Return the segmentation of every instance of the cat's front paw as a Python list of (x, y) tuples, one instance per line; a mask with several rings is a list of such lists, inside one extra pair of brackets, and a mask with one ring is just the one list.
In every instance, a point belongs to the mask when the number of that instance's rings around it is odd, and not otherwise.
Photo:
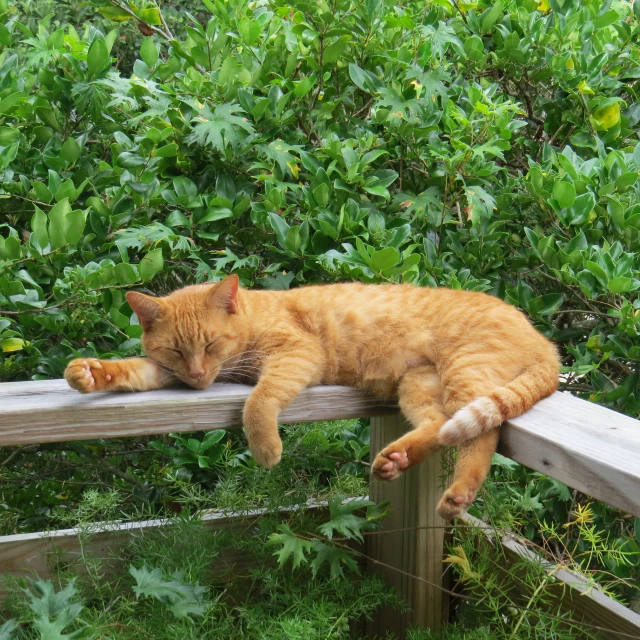
[(262, 434), (249, 438), (249, 448), (256, 462), (265, 468), (270, 469), (276, 466), (281, 461), (283, 447), (280, 439), (277, 433), (275, 436)]
[(113, 377), (106, 370), (101, 361), (93, 358), (87, 358), (85, 359), (75, 359), (70, 362), (65, 371), (65, 377), (70, 387), (82, 393), (89, 393), (104, 390)]
[(457, 517), (466, 511), (474, 501), (477, 491), (463, 482), (455, 482), (443, 495), (436, 509), (439, 515), (443, 518), (448, 520)]

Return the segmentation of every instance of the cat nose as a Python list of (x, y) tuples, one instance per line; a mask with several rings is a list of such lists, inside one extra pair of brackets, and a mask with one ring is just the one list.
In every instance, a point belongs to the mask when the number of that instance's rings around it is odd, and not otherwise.
[(202, 378), (205, 374), (205, 370), (201, 368), (197, 369), (191, 369), (189, 372), (190, 377), (195, 378), (193, 379), (198, 379)]

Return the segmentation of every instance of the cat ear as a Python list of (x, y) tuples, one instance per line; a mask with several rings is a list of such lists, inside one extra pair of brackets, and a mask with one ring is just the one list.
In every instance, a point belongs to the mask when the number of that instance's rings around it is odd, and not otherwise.
[(208, 299), (209, 304), (218, 308), (224, 308), (228, 313), (233, 314), (237, 312), (238, 308), (238, 301), (239, 279), (236, 274), (232, 274), (223, 280), (214, 287)]
[(135, 312), (144, 331), (148, 331), (154, 322), (159, 318), (162, 309), (160, 303), (152, 297), (136, 292), (127, 292), (126, 298), (131, 308)]

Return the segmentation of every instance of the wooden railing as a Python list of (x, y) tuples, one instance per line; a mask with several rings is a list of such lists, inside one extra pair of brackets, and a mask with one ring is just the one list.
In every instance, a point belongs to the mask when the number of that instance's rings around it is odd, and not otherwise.
[[(142, 393), (81, 395), (67, 387), (63, 380), (0, 384), (0, 446), (161, 434), (241, 426), (242, 407), (252, 387), (219, 383), (206, 390), (170, 389)], [(640, 421), (558, 392), (502, 427), (500, 453), (593, 497), (640, 518)], [(434, 510), (441, 493), (441, 456), (434, 456), (393, 483), (370, 482), (370, 497), (375, 501), (389, 500), (393, 509), (384, 524), (389, 534), (370, 536), (366, 553), (370, 560), (370, 568), (408, 597), (413, 612), (404, 616), (382, 610), (370, 626), (371, 635), (383, 636), (383, 629), (403, 634), (407, 624), (436, 625), (442, 618), (447, 595), (442, 586), (445, 525)], [(281, 415), (281, 424), (371, 416), (371, 455), (408, 429), (395, 405), (380, 402), (352, 388), (327, 386), (308, 389)], [(586, 620), (611, 630), (604, 637), (640, 638), (640, 616), (618, 604), (596, 589), (587, 588), (579, 576), (563, 570), (554, 574), (559, 582), (568, 585), (566, 604)], [(45, 578), (51, 571), (44, 560), (47, 551), (57, 546), (72, 555), (78, 544), (74, 530), (47, 534), (28, 534), (0, 537), (0, 574), (21, 575), (36, 570)], [(105, 532), (103, 547), (117, 545), (136, 527), (159, 526), (163, 523), (126, 524), (117, 532)], [(513, 554), (523, 550), (513, 540), (493, 539)], [(211, 517), (212, 526), (223, 526), (224, 519)]]

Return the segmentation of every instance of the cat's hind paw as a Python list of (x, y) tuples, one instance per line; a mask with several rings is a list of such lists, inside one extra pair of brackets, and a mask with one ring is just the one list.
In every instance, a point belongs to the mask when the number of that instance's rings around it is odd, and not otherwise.
[(396, 479), (409, 468), (421, 463), (435, 450), (433, 437), (430, 431), (426, 429), (415, 429), (385, 447), (376, 457), (371, 467), (371, 471), (376, 479), (387, 481)]
[(466, 484), (458, 482), (453, 484), (443, 495), (436, 509), (439, 515), (446, 520), (452, 519), (462, 514), (468, 509), (475, 499), (476, 493), (473, 489), (469, 488)]
[(65, 377), (70, 387), (82, 393), (89, 393), (104, 390), (106, 384), (111, 381), (111, 375), (106, 372), (102, 364), (99, 360), (90, 358), (84, 359), (75, 359), (70, 362), (65, 371)]
[(409, 466), (409, 458), (407, 450), (395, 450), (387, 451), (389, 447), (377, 455), (372, 465), (371, 470), (373, 474), (378, 480), (389, 481), (397, 479)]

